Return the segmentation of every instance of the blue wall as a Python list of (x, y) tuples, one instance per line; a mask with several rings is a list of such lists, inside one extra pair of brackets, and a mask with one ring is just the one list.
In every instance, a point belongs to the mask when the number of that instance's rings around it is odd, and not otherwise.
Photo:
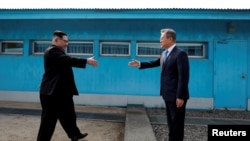
[[(190, 91), (191, 97), (204, 97), (206, 98), (213, 97), (213, 79), (214, 63), (213, 59), (214, 55), (214, 40), (227, 39), (236, 39), (247, 40), (249, 49), (250, 37), (250, 21), (239, 20), (235, 21), (221, 20), (181, 20), (139, 19), (141, 20), (131, 19), (90, 19), (86, 20), (82, 19), (56, 20), (49, 19), (39, 20), (29, 20), (21, 19), (19, 20), (0, 20), (0, 40), (20, 40), (24, 41), (24, 55), (0, 55), (0, 90), (34, 91), (38, 91), (43, 71), (43, 56), (31, 54), (31, 44), (32, 40), (51, 40), (53, 31), (59, 29), (68, 33), (70, 40), (86, 40), (94, 42), (94, 56), (99, 62), (99, 66), (96, 68), (89, 66), (85, 70), (81, 69), (74, 69), (76, 83), (80, 93), (132, 95), (155, 96), (159, 95), (160, 68), (144, 70), (140, 70), (128, 67), (128, 62), (132, 59), (137, 59), (143, 61), (154, 59), (147, 57), (136, 57), (136, 41), (159, 41), (160, 33), (161, 28), (170, 27), (176, 30), (177, 34), (177, 42), (207, 42), (208, 58), (202, 59), (190, 58)], [(99, 41), (127, 41), (131, 42), (131, 56), (127, 57), (105, 57), (99, 55)], [(236, 27), (236, 33), (227, 33), (227, 23), (230, 22)], [(86, 58), (91, 56), (82, 56)], [(250, 93), (248, 89), (248, 98)], [(248, 74), (250, 74), (249, 69), (248, 67)], [(250, 60), (248, 56), (248, 63)]]

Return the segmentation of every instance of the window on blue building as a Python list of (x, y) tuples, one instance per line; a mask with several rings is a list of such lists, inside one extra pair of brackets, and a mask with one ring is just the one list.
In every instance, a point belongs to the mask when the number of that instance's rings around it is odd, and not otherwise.
[(51, 46), (51, 41), (34, 41), (33, 44), (32, 54), (43, 54), (48, 47), (50, 44)]
[[(72, 55), (93, 55), (93, 42), (89, 42), (75, 41), (70, 41), (68, 45), (67, 50), (66, 49), (67, 54)], [(44, 54), (44, 52), (48, 46), (52, 45), (51, 44), (51, 41), (34, 41), (33, 44), (33, 54)]]
[(160, 43), (137, 43), (137, 56), (144, 57), (159, 57), (159, 56), (163, 50), (160, 46)]
[(23, 42), (21, 41), (0, 41), (0, 53), (3, 54), (23, 54)]
[(86, 42), (70, 41), (67, 48), (67, 53), (70, 55), (93, 55), (93, 42)]
[(177, 43), (178, 47), (182, 48), (188, 55), (191, 58), (205, 58), (205, 44), (201, 43)]
[[(139, 42), (138, 44), (137, 42), (137, 56), (142, 57), (159, 57), (163, 50), (160, 46), (160, 43)], [(177, 46), (181, 48), (188, 54), (189, 58), (204, 58), (206, 57), (205, 52), (206, 54), (205, 46), (207, 46), (203, 43), (177, 43)]]
[(101, 42), (100, 45), (100, 54), (103, 56), (129, 56), (130, 54), (130, 43), (128, 42)]

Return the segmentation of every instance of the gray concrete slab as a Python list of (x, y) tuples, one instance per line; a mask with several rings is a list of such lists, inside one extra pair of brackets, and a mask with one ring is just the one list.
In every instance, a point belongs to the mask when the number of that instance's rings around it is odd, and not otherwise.
[(145, 109), (143, 105), (127, 105), (127, 110), (126, 114), (125, 127), (124, 141), (157, 141), (155, 135), (148, 117)]

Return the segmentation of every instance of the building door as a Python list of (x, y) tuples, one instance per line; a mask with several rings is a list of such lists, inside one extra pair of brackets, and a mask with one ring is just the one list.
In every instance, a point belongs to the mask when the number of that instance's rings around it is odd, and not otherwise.
[(247, 105), (247, 99), (246, 80), (247, 74), (246, 76), (247, 68), (247, 42), (245, 41), (241, 41), (235, 40), (237, 41), (232, 41), (228, 40), (230, 41), (215, 41), (215, 52), (214, 83), (214, 107), (217, 108), (243, 109), (246, 109)]

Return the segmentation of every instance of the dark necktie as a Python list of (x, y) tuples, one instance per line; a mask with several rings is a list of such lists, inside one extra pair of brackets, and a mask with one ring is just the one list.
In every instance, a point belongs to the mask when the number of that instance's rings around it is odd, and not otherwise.
[(166, 50), (164, 54), (163, 62), (164, 64), (167, 60), (168, 54), (168, 50)]

